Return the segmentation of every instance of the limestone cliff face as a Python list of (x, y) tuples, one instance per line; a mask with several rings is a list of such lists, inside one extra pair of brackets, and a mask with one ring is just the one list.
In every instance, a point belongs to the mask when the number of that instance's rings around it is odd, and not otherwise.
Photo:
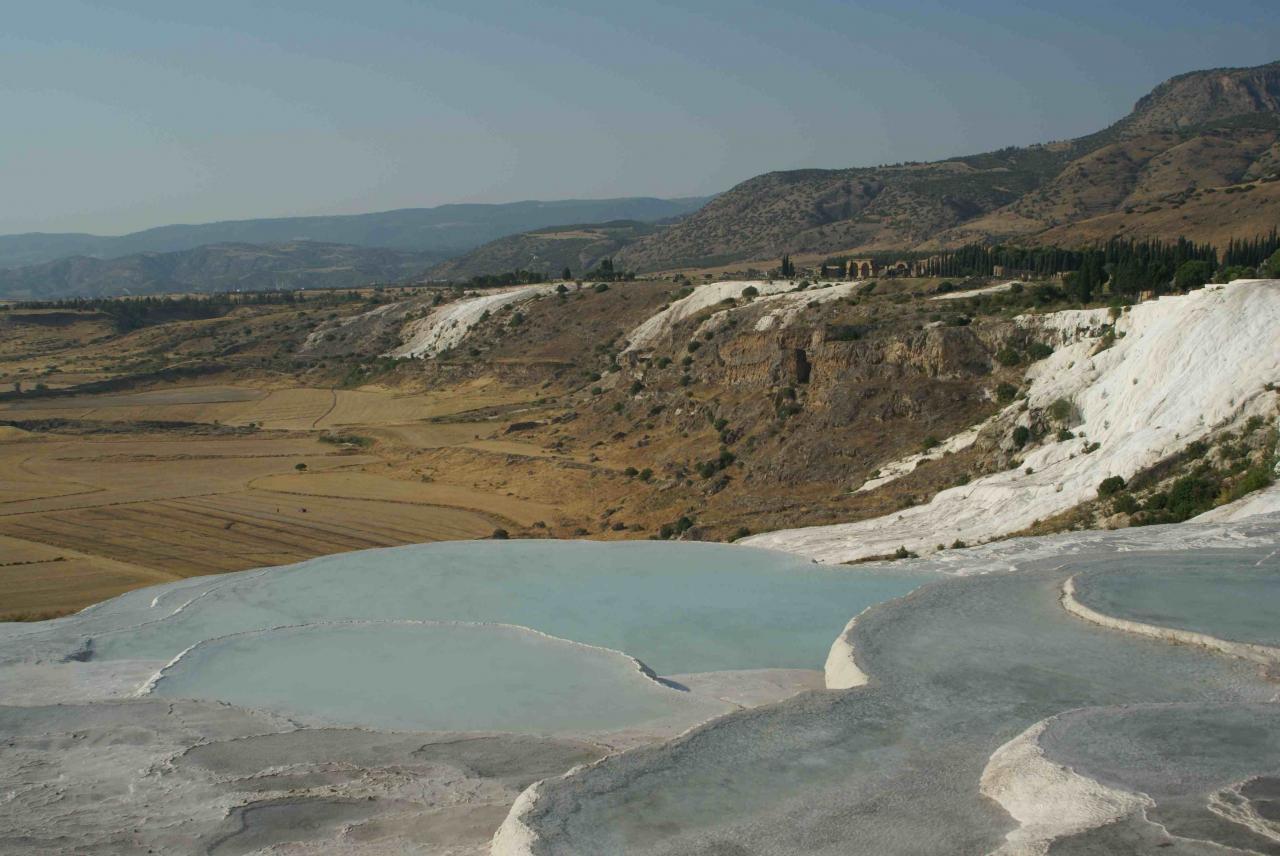
[[(946, 436), (978, 421), (993, 406), (987, 387), (994, 386), (992, 356), (1005, 340), (1020, 333), (1010, 324), (1002, 321), (988, 329), (946, 326), (873, 328), (817, 322), (758, 332), (748, 324), (721, 332), (696, 352), (693, 369), (700, 387), (717, 389), (713, 414), (727, 422), (735, 443), (754, 434), (754, 451), (742, 454), (746, 482), (781, 485), (846, 484), (854, 488), (876, 464), (905, 450), (916, 450), (927, 436)], [(687, 424), (688, 408), (671, 408), (659, 418), (667, 424), (656, 431), (680, 434), (698, 428), (698, 418)], [(639, 362), (630, 368), (635, 378), (654, 386), (653, 369)]]
[(819, 405), (843, 385), (910, 378), (944, 380), (981, 376), (989, 373), (991, 365), (990, 347), (967, 327), (939, 327), (860, 340), (843, 341), (838, 330), (827, 327), (790, 329), (778, 332), (751, 332), (735, 336), (718, 345), (718, 382), (735, 387), (786, 387), (808, 383), (810, 398)]

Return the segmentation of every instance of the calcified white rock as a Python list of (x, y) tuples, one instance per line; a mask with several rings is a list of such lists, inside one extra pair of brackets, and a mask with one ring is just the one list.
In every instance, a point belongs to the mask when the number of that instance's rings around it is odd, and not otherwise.
[(92, 701), (127, 698), (138, 694), (139, 688), (145, 686), (165, 664), (159, 661), (137, 660), (120, 660), (101, 662), (19, 663), (0, 668), (0, 698), (6, 706), (35, 706), (51, 704), (74, 704)]
[(849, 689), (865, 685), (869, 682), (869, 678), (857, 664), (852, 635), (859, 616), (855, 616), (847, 624), (841, 633), (833, 642), (824, 665), (824, 681), (827, 689)]
[(1047, 759), (1038, 740), (1052, 720), (1045, 720), (1036, 724), (998, 749), (991, 757), (980, 780), (980, 792), (1000, 805), (1021, 825), (1006, 835), (1006, 841), (995, 853), (1001, 856), (1043, 856), (1053, 840), (1110, 823), (1155, 804), (1145, 796), (1108, 787)]
[(1256, 803), (1243, 797), (1240, 792), (1246, 781), (1224, 789), (1211, 796), (1207, 806), (1210, 811), (1229, 822), (1243, 827), (1264, 838), (1280, 844), (1280, 823), (1262, 816), (1258, 811)]
[(932, 297), (931, 300), (940, 301), (962, 299), (985, 294), (1004, 292), (1009, 290), (1016, 284), (1020, 282), (1015, 280), (984, 287), (962, 291), (950, 292)]
[(954, 453), (969, 447), (976, 441), (982, 427), (980, 424), (950, 437), (937, 446), (927, 451), (911, 455), (885, 465), (881, 467), (877, 476), (863, 483), (855, 492), (865, 492), (879, 488), (913, 471), (921, 462), (937, 459), (949, 453)]
[(464, 298), (436, 308), (426, 317), (410, 324), (405, 331), (406, 343), (388, 353), (391, 357), (427, 357), (457, 346), (480, 321), (486, 312), (492, 312), (502, 307), (554, 292), (558, 284), (541, 284), (488, 292), (474, 297)]
[[(1064, 442), (1049, 441), (1028, 451), (1019, 467), (940, 492), (929, 503), (879, 518), (851, 523), (774, 532), (746, 538), (742, 543), (792, 552), (826, 562), (841, 562), (890, 553), (902, 545), (920, 552), (957, 539), (970, 543), (1002, 537), (1095, 497), (1099, 482), (1112, 475), (1129, 477), (1220, 426), (1252, 413), (1273, 412), (1276, 395), (1266, 387), (1280, 379), (1280, 280), (1246, 280), (1136, 305), (1117, 320), (1115, 345), (1095, 353), (1098, 343), (1090, 337), (1061, 348), (1031, 369), (1028, 405), (1041, 410), (1061, 398), (1073, 403), (1082, 420), (1074, 429), (1077, 438)], [(1096, 319), (1076, 311), (1062, 321), (1074, 332)], [(1009, 428), (1026, 417), (1014, 405), (997, 417)]]
[(490, 856), (532, 856), (534, 844), (538, 841), (538, 837), (524, 819), (536, 806), (540, 782), (536, 782), (521, 793), (512, 806), (506, 818), (495, 834), (490, 846)]
[(789, 292), (763, 297), (755, 301), (756, 306), (764, 305), (767, 309), (756, 322), (754, 328), (758, 333), (787, 327), (801, 311), (810, 305), (833, 302), (853, 295), (863, 283), (861, 280), (813, 287), (800, 292)]
[(1097, 308), (1080, 310), (1066, 310), (1043, 314), (1019, 315), (1013, 319), (1016, 323), (1035, 332), (1039, 340), (1056, 348), (1073, 344), (1087, 338), (1095, 338), (1103, 335), (1113, 322), (1110, 309)]
[(643, 350), (649, 348), (671, 332), (672, 328), (681, 321), (728, 298), (739, 298), (747, 287), (753, 287), (762, 295), (776, 294), (794, 289), (796, 285), (792, 281), (781, 280), (773, 282), (761, 281), (735, 281), (713, 282), (693, 288), (692, 293), (672, 303), (634, 328), (627, 336), (628, 344), (625, 351)]
[(1280, 664), (1280, 650), (1270, 646), (1225, 640), (1203, 633), (1177, 628), (1154, 625), (1104, 614), (1087, 606), (1076, 597), (1075, 575), (1063, 582), (1060, 601), (1067, 612), (1083, 620), (1105, 627), (1152, 638), (1184, 644), (1195, 645), (1224, 654), (1269, 666)]

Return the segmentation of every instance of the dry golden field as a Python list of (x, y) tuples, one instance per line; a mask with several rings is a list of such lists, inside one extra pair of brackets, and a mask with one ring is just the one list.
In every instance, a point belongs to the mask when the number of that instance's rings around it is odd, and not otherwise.
[[(514, 393), (494, 383), (472, 383), (447, 393), (402, 394), (389, 390), (272, 389), (222, 384), (160, 388), (149, 391), (0, 403), (0, 420), (64, 420), (46, 431), (0, 430), (0, 620), (49, 616), (74, 610), (133, 588), (182, 577), (293, 562), (328, 553), (425, 541), (487, 537), (497, 528), (527, 526), (556, 517), (555, 506), (479, 486), (469, 474), (456, 483), (406, 472), (395, 462), (423, 450), (475, 446), (497, 464), (513, 451), (541, 453), (536, 447), (494, 438), (495, 423), (429, 423), (426, 418), (511, 403)], [(367, 448), (319, 441), (326, 427), (367, 437)], [(203, 423), (168, 428), (153, 423)]]
[[(573, 316), (590, 327), (531, 329), (493, 352), (488, 369), (427, 372), (417, 365), (352, 381), (351, 370), (383, 347), (371, 338), (359, 353), (298, 359), (313, 331), (368, 310), (370, 293), (355, 301), (309, 296), (292, 306), (244, 305), (213, 318), (165, 320), (122, 331), (105, 305), (21, 308), (0, 314), (0, 565), (0, 619), (45, 617), (72, 611), (130, 589), (178, 578), (292, 562), (336, 552), (435, 540), (489, 537), (502, 528), (514, 536), (612, 534), (599, 518), (599, 506), (626, 488), (619, 468), (582, 449), (557, 449), (505, 430), (514, 421), (544, 418), (544, 381), (530, 381), (525, 363), (541, 378), (573, 364), (601, 332), (624, 330), (664, 299), (660, 287), (639, 285), (624, 294), (593, 295)], [(78, 394), (50, 394), (76, 386)]]

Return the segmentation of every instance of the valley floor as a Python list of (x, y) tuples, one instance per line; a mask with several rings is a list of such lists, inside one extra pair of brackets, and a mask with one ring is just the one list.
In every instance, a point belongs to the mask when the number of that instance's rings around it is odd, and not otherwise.
[[(318, 389), (276, 389), (212, 385), (0, 405), (0, 420), (12, 424), (0, 438), (0, 539), (1, 619), (44, 617), (77, 609), (132, 588), (181, 577), (288, 563), (328, 553), (416, 542), (489, 537), (496, 529), (525, 527), (564, 516), (553, 493), (511, 490), (501, 472), (515, 460), (547, 458), (541, 446), (500, 435), (501, 421), (428, 422), (429, 416), (520, 401), (520, 393), (488, 385), (447, 397)], [(438, 480), (405, 463), (409, 456), (464, 454), (473, 466), (451, 468)], [(355, 442), (320, 442), (323, 429), (351, 436)]]

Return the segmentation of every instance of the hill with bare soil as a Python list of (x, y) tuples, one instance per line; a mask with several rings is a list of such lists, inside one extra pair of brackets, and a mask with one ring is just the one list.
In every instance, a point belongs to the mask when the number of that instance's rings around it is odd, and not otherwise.
[(777, 258), (782, 255), (941, 248), (972, 242), (1085, 243), (1115, 234), (1169, 238), (1250, 237), (1275, 225), (1280, 213), (1265, 193), (1252, 198), (1256, 207), (1237, 215), (1229, 205), (1178, 211), (1192, 196), (1280, 176), (1280, 62), (1255, 68), (1200, 71), (1175, 77), (1138, 101), (1130, 115), (1103, 131), (1080, 139), (927, 163), (838, 170), (804, 170), (770, 173), (743, 182), (659, 236), (644, 237), (619, 253), (618, 263), (643, 272)]

